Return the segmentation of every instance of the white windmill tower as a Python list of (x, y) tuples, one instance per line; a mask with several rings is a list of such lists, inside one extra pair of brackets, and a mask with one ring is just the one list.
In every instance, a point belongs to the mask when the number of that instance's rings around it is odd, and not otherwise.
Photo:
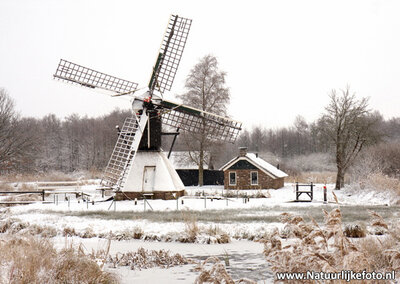
[[(241, 123), (230, 119), (187, 106), (162, 99), (163, 92), (170, 91), (184, 49), (192, 21), (175, 15), (171, 15), (147, 89), (143, 94), (134, 97), (132, 105), (133, 115), (126, 118), (118, 137), (116, 144), (106, 168), (101, 182), (103, 186), (113, 188), (119, 197), (126, 198), (139, 198), (146, 194), (151, 194), (156, 198), (168, 199), (173, 196), (181, 196), (184, 192), (184, 186), (177, 173), (161, 149), (161, 138), (164, 133), (161, 130), (162, 124), (173, 127), (179, 130), (198, 133), (205, 130), (207, 136), (213, 139), (234, 143), (241, 128)], [(113, 96), (133, 94), (137, 89), (138, 84), (99, 72), (65, 60), (61, 59), (57, 69), (53, 77), (57, 79), (78, 84), (82, 86), (97, 89), (101, 89), (113, 92)]]

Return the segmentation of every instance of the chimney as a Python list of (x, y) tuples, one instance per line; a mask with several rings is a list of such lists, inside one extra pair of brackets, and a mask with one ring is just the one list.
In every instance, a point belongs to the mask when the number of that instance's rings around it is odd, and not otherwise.
[(246, 156), (247, 152), (247, 147), (239, 147), (239, 156), (242, 157)]

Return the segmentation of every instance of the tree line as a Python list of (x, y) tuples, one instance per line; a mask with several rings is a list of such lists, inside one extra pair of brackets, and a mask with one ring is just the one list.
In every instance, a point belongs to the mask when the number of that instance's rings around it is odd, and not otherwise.
[[(258, 152), (269, 152), (281, 158), (288, 158), (301, 155), (308, 155), (314, 153), (326, 153), (332, 151), (332, 144), (324, 137), (320, 131), (321, 124), (316, 121), (307, 123), (302, 116), (297, 116), (292, 125), (287, 127), (269, 128), (261, 126), (256, 126), (251, 129), (245, 129), (239, 137), (237, 144), (243, 146), (248, 147), (249, 151)], [(392, 141), (400, 139), (400, 117), (385, 120), (379, 112), (372, 113), (377, 120), (376, 128), (380, 132), (382, 141)]]
[[(0, 89), (0, 165), (1, 173), (28, 172), (44, 172), (53, 170), (67, 172), (92, 169), (101, 170), (106, 166), (115, 144), (117, 137), (116, 125), (122, 125), (125, 118), (130, 115), (130, 110), (115, 110), (107, 115), (91, 118), (74, 114), (62, 119), (53, 114), (49, 114), (41, 118), (20, 117), (15, 111), (13, 100), (4, 89)], [(214, 146), (220, 150), (214, 152), (221, 154), (212, 158), (216, 161), (216, 167), (237, 154), (237, 148), (243, 146), (248, 147), (249, 151), (263, 153), (269, 152), (278, 157), (285, 158), (316, 153), (326, 153), (332, 150), (332, 143), (322, 135), (320, 122), (316, 121), (309, 123), (299, 115), (290, 127), (270, 128), (259, 126), (250, 129), (244, 129), (235, 144), (222, 144)], [(378, 128), (384, 140), (394, 141), (400, 139), (400, 117), (386, 120), (378, 113), (374, 113)], [(174, 150), (187, 150), (187, 145), (183, 139), (178, 136), (181, 141), (175, 145)], [(168, 150), (170, 142), (165, 139), (164, 148)]]
[(11, 97), (4, 89), (0, 89), (0, 174), (8, 174), (22, 172), (46, 172), (51, 170), (66, 172), (95, 169), (101, 170), (106, 166), (115, 144), (117, 137), (116, 125), (121, 125), (126, 117), (131, 115), (130, 110), (115, 110), (107, 115), (91, 118), (74, 114), (62, 119), (53, 114), (49, 114), (41, 118), (23, 117), (16, 113), (14, 103)]

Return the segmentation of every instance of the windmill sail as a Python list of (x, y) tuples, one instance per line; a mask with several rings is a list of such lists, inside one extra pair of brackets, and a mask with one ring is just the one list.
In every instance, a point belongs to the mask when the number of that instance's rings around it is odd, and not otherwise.
[(120, 132), (115, 146), (105, 171), (102, 178), (101, 185), (112, 187), (118, 190), (123, 188), (128, 174), (129, 173), (138, 149), (141, 138), (148, 119), (146, 112), (141, 115), (135, 115), (132, 117), (127, 117)]
[(164, 100), (159, 103), (165, 109), (162, 113), (162, 123), (177, 128), (178, 126), (181, 130), (185, 130), (190, 132), (199, 133), (202, 131), (211, 139), (220, 140), (227, 142), (234, 143), (241, 129), (241, 123), (228, 118), (187, 106)]
[(53, 77), (67, 82), (71, 82), (85, 87), (92, 88), (98, 88), (116, 93), (118, 94), (123, 93), (127, 93), (134, 92), (137, 88), (137, 83), (132, 82), (99, 72), (89, 68), (61, 59), (57, 68), (56, 72)]
[(192, 20), (180, 17), (176, 15), (171, 15), (159, 52), (148, 87), (151, 90), (157, 89), (162, 93), (170, 90), (174, 80), (182, 55), (190, 29)]

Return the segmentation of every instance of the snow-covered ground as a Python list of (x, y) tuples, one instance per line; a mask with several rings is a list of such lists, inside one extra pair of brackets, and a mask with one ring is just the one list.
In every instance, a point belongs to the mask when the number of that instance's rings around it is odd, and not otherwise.
[[(136, 230), (141, 230), (144, 236), (161, 236), (153, 239), (174, 241), (184, 232), (187, 222), (183, 221), (182, 214), (193, 219), (197, 219), (199, 225), (206, 229), (215, 226), (220, 230), (235, 238), (246, 238), (246, 236), (261, 236), (272, 228), (281, 226), (277, 217), (284, 210), (304, 212), (308, 208), (324, 208), (323, 195), (323, 184), (315, 185), (313, 202), (293, 202), (295, 198), (295, 184), (286, 184), (284, 188), (276, 190), (248, 191), (240, 191), (241, 195), (246, 194), (250, 196), (263, 194), (269, 198), (251, 198), (247, 200), (241, 197), (222, 197), (224, 191), (222, 186), (188, 187), (186, 196), (176, 200), (139, 200), (119, 201), (115, 203), (111, 201), (97, 202), (102, 199), (100, 192), (95, 190), (96, 185), (88, 185), (79, 189), (90, 194), (95, 202), (85, 202), (71, 194), (59, 194), (56, 199), (52, 194), (45, 199), (51, 203), (36, 203), (0, 209), (8, 211), (8, 215), (30, 224), (53, 227), (60, 235), (66, 229), (73, 229), (79, 235), (85, 234), (96, 236), (105, 236), (111, 232), (115, 235), (123, 235)], [(341, 205), (345, 206), (378, 205), (389, 205), (396, 200), (388, 193), (382, 192), (353, 191), (350, 187), (339, 191), (334, 191)], [(328, 185), (328, 204), (335, 204), (333, 193), (333, 185)], [(164, 219), (168, 212), (172, 215), (178, 216), (180, 220), (170, 220), (175, 218)], [(237, 196), (236, 192), (230, 191), (230, 196)], [(134, 213), (147, 212), (147, 214), (138, 215)], [(204, 242), (210, 241), (203, 238)]]
[[(206, 256), (215, 255), (220, 256), (227, 252), (231, 256), (232, 264), (229, 271), (236, 276), (257, 279), (272, 279), (262, 256), (262, 245), (246, 240), (261, 237), (275, 227), (281, 227), (277, 217), (282, 211), (303, 212), (307, 210), (323, 208), (335, 204), (333, 192), (334, 185), (328, 185), (328, 206), (323, 201), (323, 184), (315, 184), (313, 202), (293, 202), (295, 198), (295, 184), (285, 184), (285, 187), (277, 190), (245, 191), (229, 191), (229, 198), (223, 197), (228, 193), (220, 186), (186, 187), (187, 196), (176, 200), (120, 201), (113, 203), (102, 198), (100, 192), (96, 190), (96, 184), (81, 186), (80, 191), (90, 194), (90, 202), (86, 202), (72, 194), (61, 194), (46, 196), (47, 203), (36, 203), (5, 208), (0, 208), (0, 213), (4, 213), (2, 219), (9, 218), (33, 225), (52, 227), (58, 236), (53, 239), (60, 245), (64, 242), (63, 232), (73, 230), (79, 236), (100, 236), (107, 237), (111, 231), (114, 236), (121, 236), (126, 241), (113, 241), (111, 246), (112, 252), (123, 252), (135, 250), (139, 247), (154, 249), (163, 249), (199, 260)], [(166, 270), (156, 268), (140, 271), (131, 271), (127, 269), (111, 269), (120, 274), (124, 283), (153, 283), (152, 278), (155, 274), (164, 276), (169, 280), (162, 283), (192, 283), (197, 275), (193, 270), (193, 264)], [(393, 205), (399, 200), (389, 192), (357, 191), (349, 187), (339, 191), (334, 191), (340, 205), (351, 207)], [(176, 242), (185, 232), (187, 224), (184, 215), (192, 220), (197, 219), (197, 225), (205, 231), (218, 231), (226, 233), (232, 240), (230, 244), (206, 244), (217, 240), (204, 233), (199, 234), (196, 244), (184, 244)], [(71, 238), (77, 243), (82, 242), (88, 249), (95, 248), (102, 242), (99, 238), (80, 238), (76, 236)], [(128, 237), (138, 231), (142, 232), (141, 240), (134, 240)], [(259, 273), (245, 274), (246, 266), (249, 272), (254, 268)], [(149, 238), (154, 241), (144, 241), (145, 236), (156, 236)], [(242, 196), (246, 194), (250, 197), (249, 201)], [(263, 198), (251, 198), (255, 196), (266, 196)], [(169, 213), (173, 217), (166, 217)], [(174, 220), (174, 216), (181, 217)]]

